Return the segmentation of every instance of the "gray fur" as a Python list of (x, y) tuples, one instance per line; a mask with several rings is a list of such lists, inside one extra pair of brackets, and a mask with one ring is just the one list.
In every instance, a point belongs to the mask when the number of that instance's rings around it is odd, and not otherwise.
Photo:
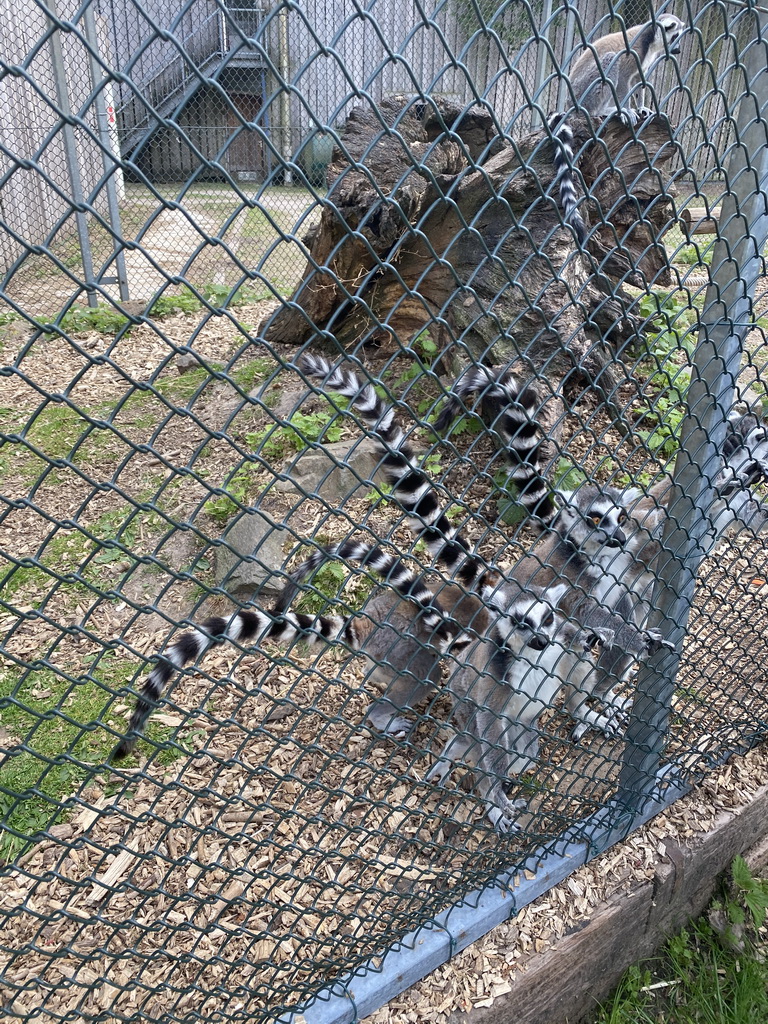
[(643, 24), (603, 36), (589, 44), (570, 69), (569, 80), (576, 106), (594, 117), (606, 117), (618, 114), (632, 124), (649, 111), (640, 104), (640, 92), (657, 62), (668, 54), (673, 55), (680, 52), (680, 39), (685, 29), (684, 23), (674, 15), (664, 13)]
[[(642, 89), (657, 62), (666, 55), (679, 53), (680, 38), (685, 29), (684, 23), (674, 15), (664, 13), (641, 25), (601, 37), (589, 44), (570, 69), (568, 77), (574, 108), (585, 111), (592, 117), (620, 116), (628, 125), (634, 125), (651, 112), (639, 102)], [(577, 181), (573, 133), (568, 121), (568, 115), (561, 112), (549, 124), (554, 143), (553, 165), (555, 170), (554, 185), (558, 192), (564, 220), (575, 232), (579, 245), (583, 245), (587, 235), (587, 228), (578, 208), (579, 187)]]

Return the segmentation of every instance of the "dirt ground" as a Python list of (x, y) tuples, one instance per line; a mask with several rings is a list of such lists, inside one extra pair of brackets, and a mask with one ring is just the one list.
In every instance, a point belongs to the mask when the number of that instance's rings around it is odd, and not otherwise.
[[(5, 868), (0, 902), (6, 917), (0, 961), (0, 989), (11, 1014), (50, 1022), (68, 1014), (98, 1020), (247, 1017), (264, 1021), (387, 947), (408, 931), (600, 808), (615, 789), (624, 742), (592, 734), (574, 745), (568, 718), (557, 706), (543, 716), (540, 768), (513, 787), (529, 804), (519, 832), (501, 836), (490, 827), (467, 772), (456, 771), (442, 787), (420, 782), (445, 732), (450, 705), (444, 695), (420, 709), (408, 740), (384, 739), (362, 723), (371, 695), (365, 663), (340, 651), (214, 648), (197, 667), (174, 680), (149, 732), (162, 751), (142, 743), (134, 760), (110, 772), (103, 761), (125, 724), (149, 659), (192, 616), (232, 607), (211, 576), (223, 524), (214, 504), (225, 488), (295, 532), (285, 560), (301, 539), (339, 540), (360, 527), (409, 550), (407, 526), (376, 491), (336, 508), (271, 486), (296, 453), (262, 446), (283, 427), (271, 410), (303, 398), (293, 371), (279, 367), (296, 353), (260, 347), (256, 331), (270, 307), (261, 304), (229, 318), (179, 314), (118, 336), (6, 337), (0, 403), (5, 441), (0, 451), (4, 499), (0, 521), (0, 622), (4, 655), (3, 772), (33, 760), (36, 772), (6, 813), (6, 827), (22, 834), (24, 801), (42, 793), (46, 809), (36, 842)], [(768, 590), (768, 556), (762, 541), (741, 536), (724, 540), (702, 569), (674, 702), (667, 758), (694, 775), (711, 769), (725, 753), (755, 742), (766, 729), (764, 598)], [(465, 532), (501, 569), (515, 563), (529, 536), (499, 522), (493, 448), (486, 439), (463, 435), (430, 469), (472, 511)], [(604, 481), (615, 466), (629, 472), (646, 460), (638, 441), (609, 431), (585, 397), (566, 431), (568, 456)], [(433, 386), (408, 377), (414, 360), (379, 351), (370, 356), (369, 369), (416, 407), (437, 397)], [(541, 929), (531, 914), (515, 925), (520, 948), (542, 948), (567, 917), (558, 910)], [(175, 352), (191, 344), (207, 368), (179, 376)], [(575, 896), (587, 909), (600, 890), (592, 875)], [(653, 837), (632, 855), (643, 864), (653, 860)], [(744, 381), (762, 376), (754, 358)]]

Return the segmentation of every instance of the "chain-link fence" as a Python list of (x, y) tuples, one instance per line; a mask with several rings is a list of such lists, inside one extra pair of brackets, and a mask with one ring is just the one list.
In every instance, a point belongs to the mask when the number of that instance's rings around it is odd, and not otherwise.
[(2, 416), (0, 536), (0, 849), (5, 863), (0, 977), (6, 1016), (44, 1020), (265, 1020), (354, 1021), (666, 805), (725, 759), (762, 741), (766, 729), (764, 600), (766, 589), (765, 281), (768, 71), (764, 14), (756, 4), (712, 1), (671, 5), (450, 0), (430, 6), (384, 2), (52, 4), (7, 6), (2, 68)]

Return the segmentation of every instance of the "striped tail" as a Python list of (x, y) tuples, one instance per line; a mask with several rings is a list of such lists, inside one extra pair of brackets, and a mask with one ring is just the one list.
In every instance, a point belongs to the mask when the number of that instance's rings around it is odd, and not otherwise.
[(515, 377), (506, 369), (490, 369), (482, 366), (468, 369), (456, 381), (434, 426), (436, 433), (444, 433), (451, 423), (466, 412), (470, 396), (480, 392), (480, 415), (486, 425), (500, 438), (502, 447), (510, 466), (509, 477), (517, 489), (519, 500), (527, 512), (545, 523), (550, 522), (557, 512), (545, 473), (546, 461), (543, 450), (547, 443), (537, 419), (540, 406), (540, 399), (534, 387), (526, 386), (521, 388)]
[(174, 673), (195, 662), (214, 644), (227, 641), (255, 645), (264, 640), (289, 641), (301, 636), (312, 643), (342, 641), (355, 650), (360, 644), (359, 627), (354, 618), (332, 617), (319, 617), (297, 614), (268, 614), (258, 609), (237, 611), (229, 620), (217, 617), (207, 619), (197, 628), (182, 635), (160, 659), (149, 675), (140, 693), (129, 723), (128, 733), (115, 748), (109, 760), (117, 761), (123, 759), (133, 751), (153, 709), (157, 704)]
[(588, 229), (578, 209), (579, 195), (575, 170), (574, 141), (573, 131), (566, 121), (561, 119), (563, 115), (557, 115), (548, 122), (554, 145), (553, 165), (555, 173), (553, 180), (554, 189), (558, 192), (564, 223), (572, 228), (579, 247), (583, 249), (588, 233)]
[(485, 568), (483, 562), (470, 554), (467, 542), (451, 524), (443, 508), (434, 484), (418, 465), (412, 448), (403, 431), (394, 421), (394, 409), (379, 398), (372, 383), (363, 383), (355, 372), (335, 367), (322, 357), (305, 354), (300, 367), (306, 376), (322, 382), (321, 390), (332, 390), (349, 399), (352, 407), (380, 445), (381, 467), (385, 478), (392, 488), (392, 497), (411, 519), (410, 525), (417, 537), (425, 542), (432, 557), (445, 565), (451, 574), (469, 589)]
[(361, 566), (377, 573), (406, 600), (418, 608), (421, 622), (425, 630), (433, 634), (433, 644), (442, 652), (459, 649), (466, 644), (459, 635), (460, 627), (446, 613), (434, 592), (425, 584), (423, 575), (414, 573), (398, 556), (388, 553), (379, 546), (347, 540), (333, 546), (318, 549), (292, 572), (275, 605), (275, 614), (280, 614), (291, 605), (299, 590), (299, 584), (313, 574), (326, 561), (334, 558), (349, 562), (358, 562)]

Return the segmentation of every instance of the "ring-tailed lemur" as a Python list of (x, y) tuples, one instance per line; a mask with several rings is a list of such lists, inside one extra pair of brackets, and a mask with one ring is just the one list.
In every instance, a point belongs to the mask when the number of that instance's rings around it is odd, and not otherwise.
[[(266, 610), (254, 607), (237, 611), (228, 619), (217, 617), (207, 619), (190, 631), (185, 633), (162, 655), (144, 683), (129, 722), (128, 733), (114, 749), (110, 760), (121, 760), (132, 752), (152, 711), (174, 674), (200, 658), (210, 646), (222, 642), (256, 646), (265, 641), (288, 642), (301, 637), (313, 643), (341, 642), (356, 651), (369, 633), (361, 627), (357, 617), (315, 616), (290, 612), (279, 598), (273, 608)], [(437, 651), (460, 650), (468, 641), (455, 621), (447, 616), (439, 601), (420, 576), (400, 564), (391, 564), (391, 559), (377, 547), (371, 546), (363, 563), (374, 572), (386, 565), (389, 583), (398, 599), (407, 601), (419, 623), (423, 643), (434, 644)]]
[[(587, 617), (590, 625), (584, 629), (556, 608), (573, 586), (568, 582), (522, 585), (488, 570), (478, 579), (476, 596), (455, 583), (442, 584), (435, 594), (441, 605), (466, 631), (462, 638), (470, 638), (458, 657), (453, 647), (447, 659), (434, 650), (425, 651), (416, 609), (394, 595), (376, 595), (374, 619), (381, 623), (363, 650), (371, 662), (370, 678), (382, 692), (366, 713), (366, 723), (387, 734), (400, 737), (413, 727), (403, 713), (434, 692), (439, 683), (441, 663), (447, 664), (448, 675), (440, 687), (454, 698), (449, 725), (455, 730), (426, 776), (427, 781), (443, 781), (456, 761), (469, 760), (477, 772), (476, 790), (486, 805), (488, 817), (500, 831), (511, 830), (525, 802), (510, 800), (503, 788), (533, 764), (539, 750), (538, 719), (564, 685), (579, 687), (595, 668), (594, 647), (599, 644), (621, 645), (626, 655), (641, 660), (658, 648), (657, 636), (637, 631), (608, 610), (595, 606)], [(316, 550), (294, 573), (279, 600), (278, 610), (290, 605), (298, 588), (328, 557), (366, 563), (371, 547), (347, 540), (331, 548)], [(389, 565), (380, 560), (378, 570), (382, 576), (401, 573), (399, 556), (391, 555)], [(592, 711), (587, 724), (601, 726), (601, 718)], [(371, 603), (363, 611), (369, 615)]]
[[(627, 509), (621, 504), (621, 491), (585, 484), (575, 492), (553, 495), (558, 507), (547, 531), (505, 579), (514, 594), (535, 587), (544, 592), (564, 581), (569, 584), (566, 596), (559, 601), (561, 609), (583, 629), (612, 626), (619, 634), (622, 628), (647, 641), (647, 634), (635, 628), (625, 581), (616, 579), (617, 555), (623, 555), (622, 573), (629, 573), (637, 556), (625, 552), (629, 541), (623, 525), (629, 522)], [(431, 554), (468, 590), (476, 589), (487, 572), (486, 562), (469, 552), (469, 546), (449, 522), (432, 482), (417, 465), (404, 433), (394, 422), (394, 410), (380, 399), (371, 383), (363, 383), (353, 371), (332, 366), (320, 357), (306, 357), (301, 367), (306, 375), (323, 383), (320, 390), (332, 389), (347, 398), (381, 446), (383, 469), (392, 488), (392, 497), (411, 517), (417, 537), (425, 539)], [(583, 695), (574, 694), (569, 701), (569, 709), (574, 716), (602, 728), (613, 728), (612, 716), (600, 715), (585, 708)], [(633, 648), (625, 633), (615, 646), (623, 655)], [(564, 677), (557, 686), (568, 685)], [(613, 584), (606, 588), (606, 577)]]
[[(639, 104), (639, 93), (660, 58), (680, 53), (680, 40), (686, 25), (676, 16), (665, 13), (656, 15), (646, 23), (601, 37), (589, 44), (570, 69), (568, 77), (574, 108), (583, 110), (593, 117), (619, 116), (632, 126), (651, 112)], [(554, 185), (559, 195), (564, 222), (573, 228), (580, 246), (586, 241), (587, 228), (578, 208), (579, 189), (575, 169), (574, 136), (566, 112), (558, 114), (549, 121), (554, 143)]]
[[(664, 478), (647, 490), (634, 487), (612, 492), (617, 505), (623, 508), (629, 520), (629, 540), (615, 556), (597, 582), (592, 595), (598, 600), (612, 606), (617, 596), (638, 627), (642, 628), (648, 620), (655, 577), (654, 567), (667, 515), (672, 480)], [(734, 411), (728, 419), (721, 461), (713, 480), (716, 496), (708, 514), (709, 526), (701, 541), (701, 555), (707, 555), (732, 526), (759, 533), (768, 527), (768, 505), (753, 494), (752, 487), (760, 480), (768, 477), (768, 427), (756, 414)], [(624, 677), (633, 665), (620, 650), (606, 648), (599, 659), (598, 672), (584, 689), (616, 709), (617, 723), (621, 718), (619, 706), (614, 703), (613, 684)], [(493, 434), (505, 440), (505, 433), (498, 424), (508, 422), (501, 407), (504, 392), (493, 387), (498, 371), (487, 371), (488, 387), (495, 401), (490, 406), (481, 399), (476, 409)], [(519, 463), (520, 455), (514, 434), (508, 432), (507, 455), (513, 471)], [(443, 428), (456, 416), (461, 403), (451, 397), (439, 425)], [(457, 388), (459, 400), (465, 401), (471, 390), (464, 386)], [(541, 493), (546, 487), (543, 467), (539, 467)], [(510, 417), (518, 417), (519, 411), (511, 399)], [(532, 426), (523, 437), (533, 437)]]

